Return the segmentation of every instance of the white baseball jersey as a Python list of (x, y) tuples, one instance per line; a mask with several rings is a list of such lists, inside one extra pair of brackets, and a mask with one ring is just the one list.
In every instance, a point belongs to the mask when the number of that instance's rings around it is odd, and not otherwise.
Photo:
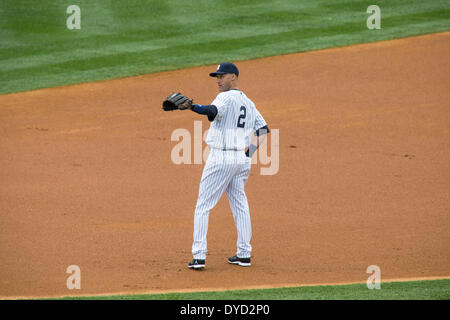
[(236, 89), (234, 89), (220, 93), (211, 104), (216, 106), (218, 112), (213, 122), (211, 123), (206, 142), (210, 148), (233, 150), (244, 150), (249, 146), (251, 134), (256, 130), (266, 126), (266, 122), (257, 109), (254, 104), (243, 92)]
[(243, 92), (234, 89), (225, 92), (221, 92), (211, 104), (217, 107), (218, 113), (211, 123), (206, 142), (210, 148), (210, 153), (202, 174), (194, 217), (194, 229), (192, 251), (194, 259), (205, 260), (207, 251), (207, 235), (210, 210), (214, 208), (224, 192), (227, 194), (237, 230), (237, 248), (236, 255), (241, 258), (250, 257), (252, 249), (250, 242), (252, 232), (248, 202), (244, 189), (251, 167), (251, 159), (246, 156), (244, 150), (249, 146), (251, 135), (254, 131), (266, 126), (266, 122), (256, 108), (254, 104)]

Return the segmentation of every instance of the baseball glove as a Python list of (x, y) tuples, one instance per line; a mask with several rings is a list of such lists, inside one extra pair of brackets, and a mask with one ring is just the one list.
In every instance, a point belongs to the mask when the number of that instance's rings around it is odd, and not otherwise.
[(180, 93), (173, 93), (170, 95), (163, 101), (162, 108), (165, 111), (181, 110), (192, 109), (193, 104), (193, 100), (188, 98), (182, 94)]

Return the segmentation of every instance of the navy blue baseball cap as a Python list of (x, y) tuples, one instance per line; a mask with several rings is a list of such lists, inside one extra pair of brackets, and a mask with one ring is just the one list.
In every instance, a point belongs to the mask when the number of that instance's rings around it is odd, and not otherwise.
[(211, 77), (215, 77), (219, 74), (226, 74), (231, 73), (237, 75), (235, 76), (239, 76), (239, 71), (235, 64), (228, 62), (224, 62), (226, 63), (222, 63), (217, 67), (217, 71), (209, 74)]

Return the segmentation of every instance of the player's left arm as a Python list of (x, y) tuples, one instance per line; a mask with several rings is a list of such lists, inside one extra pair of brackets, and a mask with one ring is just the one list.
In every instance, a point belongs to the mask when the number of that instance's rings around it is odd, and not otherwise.
[(218, 112), (218, 110), (216, 106), (214, 105), (204, 105), (194, 104), (191, 110), (199, 114), (207, 115), (209, 121), (213, 121), (215, 118)]
[(207, 115), (209, 121), (220, 120), (223, 116), (227, 108), (230, 104), (230, 99), (226, 92), (220, 92), (217, 96), (211, 104), (212, 105), (204, 105), (194, 104), (191, 110), (197, 113)]

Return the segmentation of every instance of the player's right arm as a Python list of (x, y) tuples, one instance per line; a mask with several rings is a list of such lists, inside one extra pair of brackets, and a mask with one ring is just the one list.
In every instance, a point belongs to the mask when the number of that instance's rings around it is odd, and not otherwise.
[(252, 157), (253, 154), (263, 142), (267, 135), (270, 131), (266, 122), (257, 109), (255, 107), (256, 115), (254, 129), (254, 133), (251, 138), (249, 146), (245, 152), (248, 157)]

